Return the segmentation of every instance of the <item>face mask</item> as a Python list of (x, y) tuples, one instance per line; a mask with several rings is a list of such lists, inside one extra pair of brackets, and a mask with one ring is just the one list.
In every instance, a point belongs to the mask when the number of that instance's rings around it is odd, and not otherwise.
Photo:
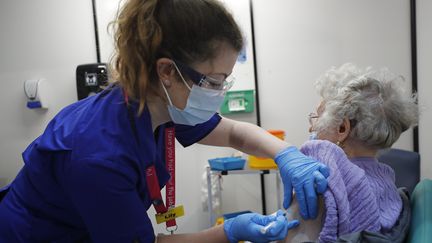
[(317, 132), (313, 131), (311, 133), (310, 131), (309, 140), (317, 140), (318, 138)]
[(186, 107), (182, 110), (174, 106), (163, 83), (162, 82), (162, 86), (167, 96), (169, 102), (168, 109), (171, 118), (174, 123), (178, 124), (194, 126), (198, 124), (203, 123), (209, 120), (218, 110), (222, 103), (224, 99), (225, 91), (221, 90), (215, 90), (203, 88), (194, 84), (191, 89), (183, 79), (183, 81), (190, 91), (190, 93), (187, 102)]

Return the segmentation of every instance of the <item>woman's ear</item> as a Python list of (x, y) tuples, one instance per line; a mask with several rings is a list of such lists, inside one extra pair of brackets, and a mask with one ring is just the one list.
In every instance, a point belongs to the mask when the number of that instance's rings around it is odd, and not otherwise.
[(169, 87), (174, 79), (175, 71), (172, 62), (172, 60), (168, 58), (159, 58), (156, 62), (156, 68), (159, 80), (161, 80), (165, 86)]
[(338, 141), (343, 142), (347, 139), (351, 131), (351, 124), (348, 118), (344, 118), (343, 122), (341, 124), (338, 129), (337, 135), (338, 137)]

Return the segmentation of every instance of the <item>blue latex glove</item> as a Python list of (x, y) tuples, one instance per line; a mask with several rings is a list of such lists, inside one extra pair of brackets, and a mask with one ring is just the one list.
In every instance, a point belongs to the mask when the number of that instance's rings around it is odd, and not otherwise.
[[(255, 213), (250, 213), (242, 214), (234, 218), (229, 219), (224, 222), (224, 230), (227, 237), (229, 241), (237, 243), (239, 241), (244, 240), (256, 242), (266, 242), (284, 239), (288, 234), (288, 230), (299, 225), (299, 220), (288, 221), (284, 215), (282, 210), (278, 210), (276, 215), (272, 215), (266, 216)], [(272, 222), (276, 222), (264, 233), (261, 232), (262, 228)]]
[(303, 154), (295, 146), (290, 146), (279, 152), (274, 159), (279, 168), (281, 177), (284, 185), (284, 199), (283, 204), (284, 208), (288, 208), (291, 203), (292, 197), (292, 192), (293, 186), (296, 193), (296, 198), (299, 204), (301, 216), (305, 219), (312, 219), (317, 217), (317, 194), (315, 190), (315, 186), (318, 193), (324, 193), (327, 187), (327, 178), (329, 175), (329, 168), (325, 165), (319, 162), (314, 159)]

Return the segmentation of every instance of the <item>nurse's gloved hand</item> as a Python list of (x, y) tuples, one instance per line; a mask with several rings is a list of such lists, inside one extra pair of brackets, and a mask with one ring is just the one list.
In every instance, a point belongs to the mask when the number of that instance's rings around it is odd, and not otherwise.
[[(255, 213), (250, 213), (242, 214), (234, 218), (229, 219), (224, 222), (224, 230), (227, 237), (230, 242), (237, 242), (243, 240), (251, 241), (256, 242), (266, 242), (284, 239), (288, 234), (288, 230), (299, 225), (299, 220), (288, 221), (284, 215), (282, 210), (279, 210), (276, 215), (265, 216)], [(263, 230), (266, 226), (273, 222), (274, 222), (264, 233)]]
[(317, 217), (317, 194), (315, 190), (315, 186), (318, 193), (324, 193), (327, 187), (327, 178), (329, 175), (329, 168), (325, 165), (319, 162), (314, 159), (303, 154), (295, 146), (290, 146), (279, 152), (274, 159), (279, 168), (281, 177), (284, 185), (284, 199), (283, 204), (284, 208), (288, 208), (291, 203), (292, 197), (292, 192), (293, 186), (296, 193), (296, 198), (299, 204), (301, 216), (305, 219), (312, 219)]

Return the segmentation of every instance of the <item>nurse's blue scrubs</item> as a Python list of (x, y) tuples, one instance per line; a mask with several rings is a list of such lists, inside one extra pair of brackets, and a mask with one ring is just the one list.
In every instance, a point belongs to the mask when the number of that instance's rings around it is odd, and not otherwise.
[[(163, 124), (153, 133), (149, 111), (146, 107), (141, 116), (128, 116), (128, 110), (121, 89), (115, 86), (95, 96), (90, 97), (64, 108), (48, 125), (44, 133), (28, 146), (23, 155), (25, 165), (11, 185), (10, 190), (0, 204), (0, 242), (153, 242), (155, 238), (152, 225), (147, 213), (151, 203), (146, 185), (145, 171), (148, 166), (155, 164), (160, 185), (165, 185), (169, 177), (165, 168), (164, 153), (164, 127), (175, 126), (177, 140), (184, 146), (188, 146), (202, 139), (214, 129), (222, 118), (218, 115), (213, 116), (208, 122), (194, 126), (175, 125), (171, 123)], [(132, 103), (129, 108), (136, 114), (138, 104)], [(136, 133), (135, 133), (129, 117), (135, 121)], [(136, 134), (140, 141), (135, 140)]]

